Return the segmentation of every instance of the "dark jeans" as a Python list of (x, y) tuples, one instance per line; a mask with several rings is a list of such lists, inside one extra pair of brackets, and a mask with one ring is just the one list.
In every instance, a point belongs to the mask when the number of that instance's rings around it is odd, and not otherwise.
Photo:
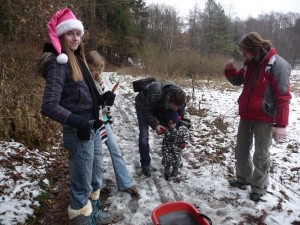
[(136, 108), (137, 117), (139, 125), (139, 132), (140, 130), (139, 137), (139, 149), (140, 157), (141, 167), (150, 167), (151, 158), (149, 152), (149, 126), (146, 122), (141, 110), (137, 109)]

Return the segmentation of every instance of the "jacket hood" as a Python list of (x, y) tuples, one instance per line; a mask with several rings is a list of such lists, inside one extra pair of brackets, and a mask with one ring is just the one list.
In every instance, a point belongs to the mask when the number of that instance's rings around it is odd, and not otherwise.
[(52, 43), (45, 43), (43, 49), (43, 53), (50, 52), (48, 53), (53, 53), (54, 55), (58, 55), (58, 54)]
[(37, 68), (38, 74), (39, 74), (44, 77), (45, 73), (44, 75), (45, 70), (44, 72), (46, 66), (50, 61), (52, 59), (55, 57), (57, 57), (58, 54), (56, 50), (52, 44), (53, 43), (45, 43), (43, 47), (43, 55), (38, 59), (37, 64)]
[(251, 60), (246, 60), (244, 61), (244, 65), (255, 64), (256, 64), (260, 65), (265, 64), (269, 62), (270, 58), (276, 54), (277, 54), (276, 49), (274, 48), (272, 48), (266, 55), (262, 56), (260, 60), (259, 61)]
[(266, 55), (263, 59), (259, 61), (259, 65), (265, 64), (268, 63), (272, 56), (274, 56), (276, 53), (276, 51), (273, 47)]

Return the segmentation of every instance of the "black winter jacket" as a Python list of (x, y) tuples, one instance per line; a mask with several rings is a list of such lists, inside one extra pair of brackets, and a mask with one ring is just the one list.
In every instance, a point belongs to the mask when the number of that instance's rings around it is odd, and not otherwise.
[[(181, 88), (177, 86), (171, 82), (153, 82), (148, 85), (143, 91), (139, 92), (135, 99), (135, 104), (136, 108), (142, 112), (147, 123), (154, 130), (159, 124), (163, 124), (165, 112), (169, 108), (168, 95), (173, 91)], [(178, 110), (178, 114), (184, 117), (184, 110), (185, 106)]]

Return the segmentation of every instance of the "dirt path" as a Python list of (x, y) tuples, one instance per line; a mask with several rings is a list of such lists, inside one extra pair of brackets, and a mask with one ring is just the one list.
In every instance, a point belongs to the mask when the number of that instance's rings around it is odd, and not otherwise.
[[(162, 203), (181, 199), (180, 195), (173, 187), (171, 183), (167, 183), (161, 184), (162, 174), (160, 147), (162, 138), (153, 133), (150, 138), (150, 143), (152, 150), (151, 154), (152, 160), (152, 176), (149, 178), (142, 176), (140, 168), (138, 148), (137, 142), (138, 138), (138, 127), (134, 105), (134, 97), (131, 93), (126, 94), (126, 90), (120, 90), (121, 94), (118, 95), (114, 109), (114, 121), (113, 129), (119, 144), (123, 152), (123, 156), (132, 177), (133, 181), (144, 194), (150, 196), (156, 196), (157, 200)], [(52, 164), (53, 170), (49, 173), (52, 183), (51, 187), (48, 191), (48, 197), (41, 202), (42, 210), (36, 214), (38, 224), (63, 224), (67, 225), (70, 224), (67, 214), (67, 209), (69, 205), (69, 176), (67, 158), (67, 152), (63, 149), (57, 149), (54, 158), (58, 159)], [(137, 199), (132, 198), (127, 194), (116, 191), (111, 195), (101, 193), (101, 200), (104, 204), (105, 208), (123, 215), (129, 215), (137, 212), (139, 208), (139, 203)], [(105, 178), (111, 180), (113, 185), (115, 185), (113, 169), (109, 154), (105, 146), (104, 148), (104, 167), (106, 171)], [(118, 202), (122, 202), (127, 206), (122, 209), (117, 209)], [(108, 77), (106, 81), (109, 85), (113, 85), (112, 81)], [(116, 221), (111, 224), (120, 224), (121, 221)], [(149, 225), (151, 220), (149, 216)], [(127, 223), (121, 223), (125, 225)]]

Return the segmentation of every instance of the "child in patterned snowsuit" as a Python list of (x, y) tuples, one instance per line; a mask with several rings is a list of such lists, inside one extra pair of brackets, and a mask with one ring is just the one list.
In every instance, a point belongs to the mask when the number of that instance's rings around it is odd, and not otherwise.
[(166, 181), (171, 177), (176, 177), (178, 174), (178, 170), (181, 163), (181, 152), (185, 147), (188, 142), (189, 136), (189, 132), (187, 128), (181, 124), (178, 118), (179, 117), (177, 112), (172, 110), (168, 110), (165, 116), (165, 118), (167, 125), (167, 130), (165, 131), (165, 135), (163, 139), (162, 148), (162, 156), (163, 154), (162, 163), (164, 167), (165, 177)]

